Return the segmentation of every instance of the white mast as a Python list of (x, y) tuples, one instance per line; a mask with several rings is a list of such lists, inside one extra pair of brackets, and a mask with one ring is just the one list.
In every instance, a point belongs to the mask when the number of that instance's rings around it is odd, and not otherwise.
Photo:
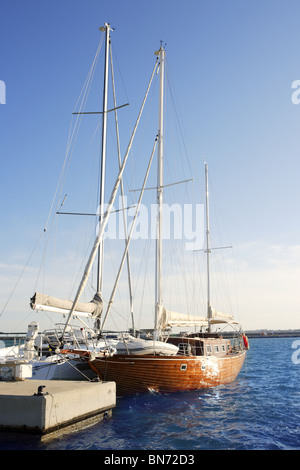
[[(112, 29), (108, 23), (105, 23), (104, 27), (99, 28), (101, 31), (105, 31), (106, 36), (105, 43), (105, 58), (104, 77), (103, 100), (103, 110), (102, 133), (102, 145), (101, 168), (100, 197), (100, 208), (99, 223), (101, 224), (102, 219), (104, 214), (105, 192), (105, 175), (106, 153), (106, 144), (107, 122), (107, 111), (108, 89), (108, 72), (110, 33)], [(97, 293), (100, 294), (102, 293), (103, 276), (103, 239), (99, 245), (98, 256), (98, 261), (97, 284)]]
[(206, 251), (205, 249), (207, 256), (207, 309), (208, 329), (209, 333), (211, 330), (211, 325), (212, 311), (210, 301), (210, 252), (211, 254), (210, 245), (210, 238), (209, 215), (209, 202), (208, 179), (208, 166), (206, 162), (205, 163), (205, 176), (206, 198)]
[(160, 318), (162, 306), (162, 287), (161, 283), (162, 277), (162, 215), (163, 193), (163, 151), (164, 137), (163, 133), (164, 127), (164, 77), (165, 55), (165, 51), (161, 44), (160, 50), (157, 53), (160, 59), (160, 77), (159, 100), (158, 142), (158, 163), (157, 186), (157, 200), (158, 204), (157, 223), (156, 255), (156, 274), (155, 297), (155, 333), (158, 339), (161, 332), (157, 331), (158, 319)]
[[(209, 210), (209, 201), (208, 178), (208, 165), (204, 160), (205, 170), (205, 177), (206, 199), (206, 248), (203, 250), (194, 250), (197, 251), (203, 251), (206, 253), (207, 271), (207, 314), (208, 328), (208, 332), (211, 332), (211, 327), (213, 314), (213, 310), (211, 306), (211, 301), (210, 296), (211, 298), (210, 287), (210, 255), (213, 250), (229, 248), (232, 248), (232, 246), (215, 247), (210, 247), (210, 233)], [(233, 316), (220, 313), (222, 312), (217, 312), (219, 317), (221, 316), (231, 320), (233, 320)]]

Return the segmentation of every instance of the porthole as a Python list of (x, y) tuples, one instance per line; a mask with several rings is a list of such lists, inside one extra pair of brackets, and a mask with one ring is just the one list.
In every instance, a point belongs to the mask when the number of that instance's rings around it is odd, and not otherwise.
[(181, 370), (187, 370), (187, 364), (181, 364), (180, 369)]

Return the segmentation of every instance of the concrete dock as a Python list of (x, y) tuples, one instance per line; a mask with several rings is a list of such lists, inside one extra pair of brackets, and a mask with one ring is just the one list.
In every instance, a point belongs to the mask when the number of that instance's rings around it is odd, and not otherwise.
[(79, 428), (95, 423), (112, 414), (112, 410), (116, 405), (116, 391), (115, 382), (60, 381), (52, 380), (41, 381), (37, 380), (23, 380), (21, 381), (0, 381), (0, 430), (29, 433), (42, 436), (67, 432), (69, 428)]

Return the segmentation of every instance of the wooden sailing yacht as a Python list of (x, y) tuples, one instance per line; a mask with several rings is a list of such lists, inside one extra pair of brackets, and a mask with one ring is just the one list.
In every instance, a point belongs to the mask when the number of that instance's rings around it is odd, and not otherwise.
[[(157, 193), (158, 206), (157, 225), (156, 260), (155, 313), (153, 340), (154, 344), (154, 352), (146, 354), (138, 354), (132, 353), (128, 350), (121, 354), (108, 355), (90, 358), (89, 365), (103, 380), (116, 381), (117, 394), (129, 394), (152, 391), (161, 392), (172, 392), (196, 390), (228, 383), (234, 380), (238, 375), (244, 363), (248, 344), (240, 326), (228, 315), (220, 314), (212, 309), (210, 299), (209, 258), (212, 249), (209, 244), (209, 225), (207, 164), (205, 164), (206, 186), (206, 224), (207, 286), (208, 295), (207, 302), (207, 317), (196, 317), (167, 310), (162, 301), (161, 279), (162, 273), (162, 232), (163, 172), (163, 118), (165, 51), (162, 45), (157, 53), (160, 65), (159, 71), (160, 75), (159, 118), (158, 143), (158, 170)], [(175, 326), (192, 326), (199, 326), (199, 333), (181, 336), (164, 336), (165, 329)], [(213, 332), (213, 328), (220, 323), (227, 323), (236, 328), (236, 335), (233, 340)], [(177, 348), (170, 354), (155, 349), (155, 342), (159, 343), (164, 342)]]

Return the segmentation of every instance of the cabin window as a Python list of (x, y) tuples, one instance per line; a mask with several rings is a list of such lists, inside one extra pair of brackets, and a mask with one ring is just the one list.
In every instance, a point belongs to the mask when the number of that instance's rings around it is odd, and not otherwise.
[(222, 351), (225, 352), (225, 345), (222, 345)]
[(219, 346), (215, 345), (214, 348), (214, 352), (217, 353), (219, 352)]
[(208, 354), (212, 352), (211, 346), (209, 344), (208, 346), (207, 344), (206, 349), (207, 354)]
[(227, 344), (227, 351), (231, 350), (230, 349), (230, 344)]
[(187, 364), (181, 364), (180, 369), (181, 370), (187, 370)]

